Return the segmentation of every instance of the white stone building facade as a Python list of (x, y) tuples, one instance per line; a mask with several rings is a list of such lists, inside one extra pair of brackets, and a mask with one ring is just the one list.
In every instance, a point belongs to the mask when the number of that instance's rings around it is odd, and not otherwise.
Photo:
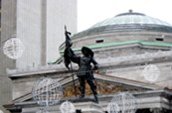
[[(26, 69), (31, 68), (42, 66), (55, 61), (59, 58), (59, 52), (58, 48), (60, 44), (64, 41), (65, 37), (64, 36), (64, 26), (65, 24), (72, 33), (77, 33), (77, 0), (1, 0), (1, 25), (0, 60), (0, 81), (7, 81), (6, 83), (10, 85), (11, 84), (10, 80), (5, 80), (8, 79), (8, 74), (7, 76), (8, 71), (16, 69), (22, 70)], [(17, 38), (21, 40), (25, 46), (24, 51), (22, 56), (16, 60), (8, 58), (3, 52), (3, 47), (6, 41), (11, 38)], [(7, 85), (1, 85), (0, 99), (4, 99), (0, 103), (0, 105), (9, 102), (12, 98), (12, 87)]]

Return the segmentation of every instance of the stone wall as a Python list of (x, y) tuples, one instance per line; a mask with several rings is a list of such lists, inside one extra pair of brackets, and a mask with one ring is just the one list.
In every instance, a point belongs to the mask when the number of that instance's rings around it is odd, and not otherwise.
[[(109, 69), (105, 69), (105, 75), (108, 75), (130, 80), (141, 82), (149, 84), (154, 84), (158, 86), (163, 89), (163, 88), (168, 87), (166, 88), (172, 89), (172, 79), (171, 74), (172, 76), (172, 70), (171, 68), (172, 62), (167, 63), (163, 62), (165, 63), (155, 63), (157, 64), (151, 63), (155, 65), (159, 68), (160, 72), (160, 74), (156, 80), (156, 76), (155, 79), (155, 81), (151, 82), (153, 81), (146, 79), (144, 75), (143, 76), (143, 71), (146, 65), (139, 65), (141, 66), (137, 65), (133, 66), (123, 67), (117, 68), (119, 67), (114, 68), (116, 67)], [(154, 76), (152, 75), (150, 74), (150, 76)]]
[(71, 47), (76, 48), (78, 48), (83, 46), (84, 45), (91, 45), (98, 44), (97, 41), (102, 40), (104, 41), (100, 44), (107, 43), (112, 43), (129, 41), (138, 40), (153, 41), (157, 41), (157, 39), (161, 39), (162, 37), (163, 41), (161, 42), (172, 42), (172, 35), (171, 33), (155, 32), (146, 32), (142, 31), (144, 32), (129, 32), (115, 33), (111, 32), (113, 33), (101, 33), (89, 36), (81, 37), (74, 39), (73, 40), (73, 46)]
[[(1, 37), (0, 35), (1, 39), (0, 45), (2, 48), (5, 42), (6, 41), (16, 34), (16, 1), (18, 0), (1, 0)], [(0, 55), (0, 64), (1, 66), (0, 71), (1, 75), (5, 75), (6, 73), (6, 69), (7, 67), (9, 68), (13, 68), (11, 69), (15, 68), (15, 61), (8, 58), (4, 55), (2, 50), (1, 48)]]
[(0, 76), (0, 106), (11, 102), (12, 100), (12, 82), (8, 77), (4, 76)]

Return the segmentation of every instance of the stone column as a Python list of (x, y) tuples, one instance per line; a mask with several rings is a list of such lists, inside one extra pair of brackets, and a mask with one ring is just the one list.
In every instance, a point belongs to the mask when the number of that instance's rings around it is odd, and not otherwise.
[(42, 3), (41, 8), (42, 6), (41, 11), (41, 65), (46, 65), (46, 58), (47, 54), (46, 56), (47, 50), (47, 43), (46, 45), (47, 39), (47, 35), (46, 37), (47, 33), (47, 0), (43, 0), (41, 1)]

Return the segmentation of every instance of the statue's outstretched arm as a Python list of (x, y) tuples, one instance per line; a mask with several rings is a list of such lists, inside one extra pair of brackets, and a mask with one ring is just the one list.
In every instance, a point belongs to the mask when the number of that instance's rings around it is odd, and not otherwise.
[(75, 63), (79, 64), (80, 62), (80, 57), (76, 55), (72, 49), (70, 48), (66, 48), (65, 51), (64, 55), (66, 58), (74, 63)]

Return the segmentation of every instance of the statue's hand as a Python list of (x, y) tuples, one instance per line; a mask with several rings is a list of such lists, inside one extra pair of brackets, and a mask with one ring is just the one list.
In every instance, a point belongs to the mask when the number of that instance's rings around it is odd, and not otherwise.
[(99, 73), (99, 70), (95, 70), (95, 73)]
[(97, 70), (99, 66), (97, 65), (95, 65), (93, 69), (93, 70)]

